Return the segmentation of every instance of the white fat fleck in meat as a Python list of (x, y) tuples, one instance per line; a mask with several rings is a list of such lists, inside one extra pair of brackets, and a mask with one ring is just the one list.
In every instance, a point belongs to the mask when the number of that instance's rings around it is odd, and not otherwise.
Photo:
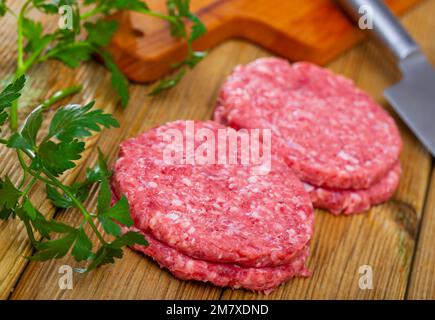
[(194, 233), (196, 229), (192, 226), (192, 227), (189, 228), (188, 232), (189, 234), (193, 234)]
[(350, 165), (347, 165), (344, 167), (346, 171), (351, 172), (356, 170), (356, 168), (355, 167)]
[(187, 272), (194, 270), (195, 265), (193, 261), (194, 260), (188, 260), (185, 265), (185, 268)]
[(351, 155), (342, 150), (336, 155), (339, 157), (344, 160), (348, 161), (353, 164), (359, 164), (359, 160)]
[(251, 183), (256, 183), (257, 181), (257, 177), (255, 176), (251, 176), (248, 178), (248, 182)]
[(185, 177), (183, 177), (182, 180), (183, 183), (188, 186), (192, 186), (193, 184), (191, 180)]
[(181, 200), (177, 199), (173, 199), (171, 203), (173, 206), (181, 206), (183, 203)]
[(260, 216), (259, 213), (257, 211), (253, 211), (253, 212), (248, 213), (251, 217), (256, 218), (261, 218), (261, 214)]
[(158, 187), (157, 183), (156, 183), (152, 181), (150, 182), (148, 182), (147, 185), (148, 187), (153, 188), (157, 188)]
[(179, 219), (180, 216), (176, 213), (175, 212), (171, 212), (167, 214), (166, 217), (172, 220), (176, 220)]

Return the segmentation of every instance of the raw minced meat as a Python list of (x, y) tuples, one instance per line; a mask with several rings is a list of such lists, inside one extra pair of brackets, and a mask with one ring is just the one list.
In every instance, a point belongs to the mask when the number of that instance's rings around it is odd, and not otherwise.
[[(232, 264), (210, 262), (196, 259), (184, 254), (173, 248), (157, 240), (153, 236), (142, 232), (148, 242), (148, 246), (134, 245), (133, 249), (137, 250), (151, 257), (162, 267), (168, 269), (175, 277), (185, 280), (194, 280), (208, 282), (221, 287), (230, 287), (234, 289), (242, 288), (255, 291), (260, 291), (268, 294), (281, 284), (293, 277), (306, 277), (311, 274), (305, 266), (309, 251), (308, 246), (306, 246), (294, 256), (288, 264), (276, 267), (269, 267), (257, 268), (251, 267), (245, 268)], [(132, 231), (140, 231), (137, 228)]]
[[(125, 195), (129, 201), (132, 215), (136, 227), (153, 235), (156, 239), (190, 257), (213, 262), (236, 264), (243, 267), (262, 267), (288, 264), (310, 241), (313, 231), (313, 210), (310, 199), (302, 184), (280, 157), (273, 157), (269, 174), (253, 176), (251, 164), (168, 164), (162, 158), (169, 141), (163, 136), (170, 130), (178, 130), (183, 133), (184, 142), (195, 138), (195, 134), (186, 132), (186, 121), (176, 121), (156, 128), (122, 143), (119, 156), (114, 168), (112, 187), (116, 196)], [(211, 121), (195, 123), (195, 131), (206, 128), (215, 133), (224, 126)], [(184, 147), (174, 147), (179, 151)], [(185, 154), (183, 160), (191, 156)]]
[(344, 189), (361, 189), (368, 188), (386, 175), (398, 160), (402, 145), (400, 135), (393, 119), (367, 94), (355, 86), (351, 80), (334, 74), (328, 70), (309, 63), (300, 63), (290, 64), (284, 60), (276, 58), (262, 58), (244, 66), (238, 66), (225, 82), (221, 89), (215, 114), (215, 120), (236, 128), (268, 128), (272, 130), (274, 139), (274, 150), (283, 156), (289, 165), (304, 182), (320, 187)]
[(306, 183), (305, 188), (310, 195), (314, 206), (318, 208), (327, 209), (334, 214), (347, 214), (360, 213), (366, 211), (372, 206), (383, 202), (391, 198), (398, 186), (401, 172), (401, 166), (398, 162), (390, 172), (378, 182), (366, 189), (352, 190), (330, 189), (320, 187), (316, 187)]

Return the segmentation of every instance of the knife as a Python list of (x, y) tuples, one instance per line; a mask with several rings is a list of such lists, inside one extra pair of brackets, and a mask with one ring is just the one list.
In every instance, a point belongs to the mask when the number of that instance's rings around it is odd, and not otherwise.
[(384, 95), (394, 109), (432, 155), (435, 156), (435, 71), (416, 43), (387, 7), (382, 0), (337, 0), (343, 8), (355, 21), (363, 21), (363, 26), (372, 27), (367, 29), (379, 42), (386, 46), (396, 59), (403, 76), (401, 81), (384, 91)]

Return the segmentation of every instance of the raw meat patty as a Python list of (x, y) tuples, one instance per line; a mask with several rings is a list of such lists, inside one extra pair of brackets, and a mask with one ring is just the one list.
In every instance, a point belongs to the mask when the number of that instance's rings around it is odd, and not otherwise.
[[(184, 143), (195, 135), (185, 132), (186, 121), (176, 121), (151, 130), (137, 137), (123, 142), (118, 159), (115, 165), (112, 181), (112, 187), (116, 196), (127, 195), (136, 227), (153, 235), (156, 239), (193, 258), (222, 263), (231, 263), (246, 267), (261, 267), (288, 264), (298, 252), (307, 245), (313, 234), (313, 209), (309, 196), (304, 187), (280, 157), (273, 158), (271, 170), (267, 175), (251, 175), (252, 165), (232, 164), (228, 165), (208, 164), (204, 165), (168, 164), (163, 160), (162, 155), (168, 144), (163, 137), (169, 130), (178, 130), (184, 134)], [(206, 128), (216, 133), (218, 129), (226, 129), (215, 121), (195, 122), (195, 130)]]
[(237, 67), (224, 84), (220, 92), (215, 119), (235, 128), (268, 128), (272, 130), (274, 138), (274, 149), (282, 155), (302, 180), (316, 186), (343, 189), (365, 189), (386, 176), (398, 159), (402, 144), (400, 136), (393, 119), (368, 95), (354, 85), (352, 81), (310, 63), (296, 63), (291, 65), (287, 61), (276, 58), (263, 58), (244, 66)]
[(388, 200), (394, 193), (398, 185), (401, 172), (401, 166), (398, 162), (388, 174), (378, 182), (366, 189), (352, 190), (328, 189), (320, 187), (315, 187), (309, 184), (304, 184), (311, 197), (314, 207), (319, 208), (327, 209), (334, 214), (347, 214), (360, 213), (367, 210), (372, 206)]
[[(168, 269), (175, 277), (185, 280), (194, 280), (213, 283), (215, 285), (223, 287), (231, 287), (235, 289), (242, 288), (255, 291), (261, 291), (267, 294), (271, 292), (282, 283), (296, 276), (303, 277), (308, 277), (310, 273), (305, 266), (309, 251), (308, 246), (304, 247), (298, 254), (293, 257), (289, 264), (277, 267), (252, 268), (243, 268), (237, 265), (231, 264), (209, 262), (192, 258), (157, 240), (153, 236), (142, 232), (150, 245), (146, 246), (134, 245), (133, 249), (137, 250), (151, 257), (162, 267)], [(132, 231), (140, 231), (136, 229)]]

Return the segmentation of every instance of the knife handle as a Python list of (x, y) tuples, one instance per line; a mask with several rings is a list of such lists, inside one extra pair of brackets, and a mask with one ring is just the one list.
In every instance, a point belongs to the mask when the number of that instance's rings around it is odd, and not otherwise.
[(420, 50), (418, 46), (412, 38), (392, 13), (385, 4), (383, 0), (337, 0), (350, 17), (354, 19), (358, 24), (365, 14), (368, 20), (369, 18), (372, 23), (372, 28), (367, 28), (370, 33), (389, 49), (399, 62), (414, 54), (420, 52)]

